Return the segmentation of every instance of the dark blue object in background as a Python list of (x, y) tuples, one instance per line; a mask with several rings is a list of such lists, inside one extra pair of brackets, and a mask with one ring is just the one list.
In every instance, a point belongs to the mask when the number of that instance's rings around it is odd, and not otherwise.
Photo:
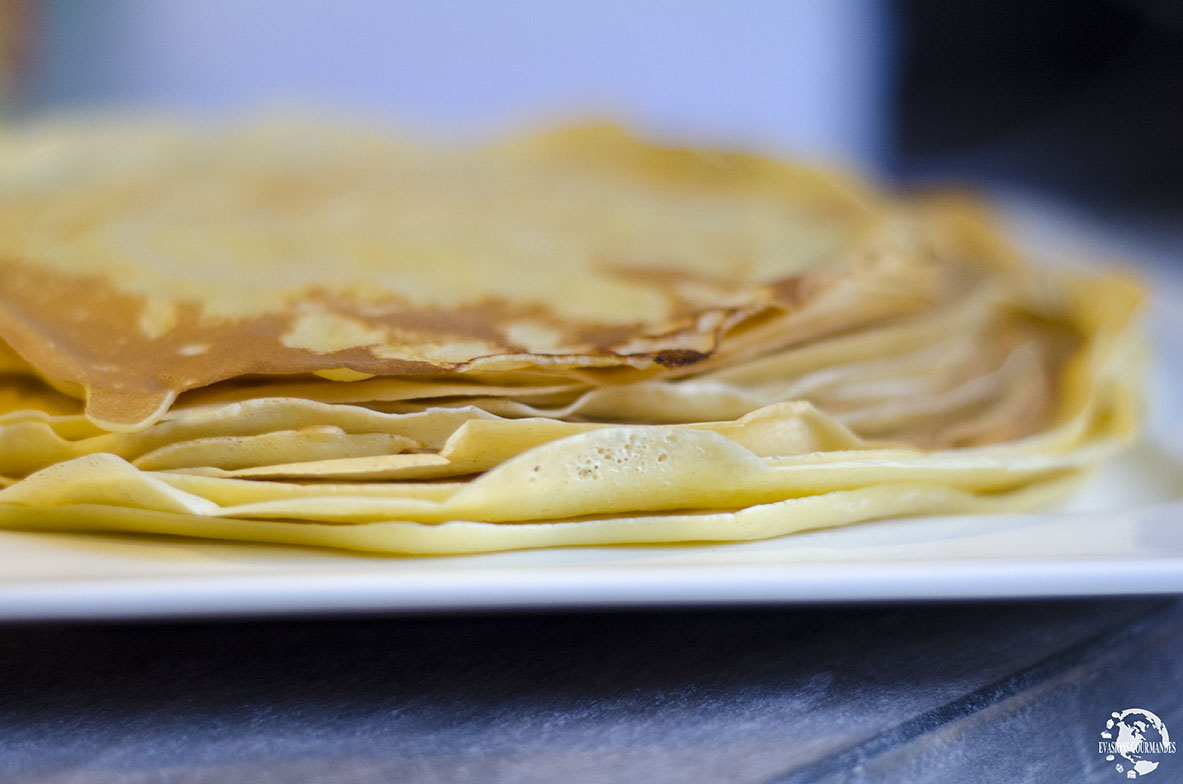
[(1109, 211), (1154, 213), (1172, 220), (1183, 220), (1183, 3), (1167, 0), (989, 0), (897, 0), (900, 34), (894, 114), (895, 129), (893, 170), (897, 176), (915, 180), (952, 177), (1020, 184)]

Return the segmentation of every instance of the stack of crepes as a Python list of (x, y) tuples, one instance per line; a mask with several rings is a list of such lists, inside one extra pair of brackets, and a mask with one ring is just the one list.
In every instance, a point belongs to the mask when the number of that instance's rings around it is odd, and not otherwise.
[(26, 529), (143, 532), (415, 554), (461, 553), (547, 546), (748, 540), (884, 517), (1029, 509), (1059, 497), (1081, 473), (1129, 441), (1137, 427), (1139, 344), (1132, 326), (1143, 295), (1126, 277), (1035, 270), (1013, 252), (977, 208), (961, 197), (904, 201), (836, 176), (744, 154), (653, 146), (610, 127), (582, 127), (482, 145), (422, 145), (354, 127), (262, 123), (228, 130), (136, 125), (39, 125), (3, 132), (0, 147), (0, 526)]

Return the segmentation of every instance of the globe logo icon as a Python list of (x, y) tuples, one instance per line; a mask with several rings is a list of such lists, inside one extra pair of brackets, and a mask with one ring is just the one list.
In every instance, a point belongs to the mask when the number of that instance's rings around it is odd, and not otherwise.
[(1169, 732), (1159, 717), (1151, 711), (1139, 708), (1131, 708), (1112, 713), (1100, 735), (1099, 751), (1106, 754), (1105, 759), (1114, 763), (1117, 772), (1124, 773), (1126, 778), (1133, 779), (1151, 773), (1158, 768), (1164, 755), (1174, 753), (1175, 748), (1170, 739)]

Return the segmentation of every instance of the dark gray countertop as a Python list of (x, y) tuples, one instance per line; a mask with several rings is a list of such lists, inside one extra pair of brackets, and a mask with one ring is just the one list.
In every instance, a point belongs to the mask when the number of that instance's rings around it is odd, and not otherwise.
[[(201, 624), (0, 626), (0, 781), (7, 782), (712, 782), (1116, 782), (1124, 779), (1096, 748), (1111, 711), (1145, 707), (1183, 734), (1183, 599), (1122, 600), (602, 613), (362, 618)], [(1164, 757), (1151, 782), (1183, 781), (1183, 754)]]

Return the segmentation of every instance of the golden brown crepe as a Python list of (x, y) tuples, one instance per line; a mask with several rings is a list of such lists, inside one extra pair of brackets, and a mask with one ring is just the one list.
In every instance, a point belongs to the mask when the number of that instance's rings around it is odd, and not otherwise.
[(1133, 325), (1142, 292), (1125, 278), (1035, 271), (1010, 249), (978, 208), (958, 199), (903, 203), (829, 175), (746, 155), (656, 147), (607, 127), (581, 128), (482, 146), (447, 148), (408, 143), (357, 129), (263, 125), (227, 131), (82, 125), (32, 128), (0, 137), (0, 477), (0, 525), (158, 532), (419, 553), (469, 552), (544, 545), (742, 539), (901, 514), (1019, 508), (1043, 502), (1131, 438), (1136, 428), (1139, 348)]
[[(931, 292), (925, 262), (894, 246), (896, 229), (841, 184), (754, 158), (651, 148), (610, 129), (590, 129), (484, 148), (436, 150), (337, 132), (273, 130), (178, 137), (172, 144), (149, 145), (148, 161), (96, 163), (54, 188), (62, 161), (107, 151), (85, 134), (57, 138), (41, 166), (28, 165), (0, 198), (0, 335), (38, 370), (67, 388), (85, 390), (89, 417), (112, 429), (135, 429), (159, 418), (180, 392), (242, 375), (352, 371), (343, 377), (538, 372), (560, 375), (577, 368), (622, 368), (654, 372), (685, 366), (717, 352), (724, 336), (751, 323), (793, 317), (801, 324), (777, 332), (784, 341), (921, 307)], [(8, 143), (3, 159), (31, 157), (49, 143), (34, 134)]]

